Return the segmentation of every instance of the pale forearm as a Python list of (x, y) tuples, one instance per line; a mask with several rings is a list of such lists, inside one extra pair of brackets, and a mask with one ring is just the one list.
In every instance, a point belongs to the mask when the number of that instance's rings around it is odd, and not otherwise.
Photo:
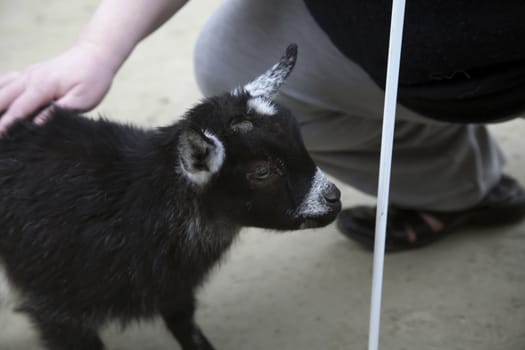
[(83, 45), (89, 45), (114, 66), (116, 72), (137, 44), (144, 38), (158, 28), (185, 4), (188, 0), (103, 0), (100, 4), (92, 18), (80, 34), (78, 44)]

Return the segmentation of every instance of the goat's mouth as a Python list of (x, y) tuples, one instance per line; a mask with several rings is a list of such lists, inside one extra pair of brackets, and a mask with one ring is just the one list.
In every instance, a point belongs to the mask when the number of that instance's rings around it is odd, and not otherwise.
[(313, 216), (303, 217), (299, 225), (299, 229), (305, 229), (318, 228), (326, 226), (333, 222), (335, 220), (341, 209), (341, 205), (336, 207), (332, 207), (330, 211), (322, 214), (323, 215), (317, 215)]

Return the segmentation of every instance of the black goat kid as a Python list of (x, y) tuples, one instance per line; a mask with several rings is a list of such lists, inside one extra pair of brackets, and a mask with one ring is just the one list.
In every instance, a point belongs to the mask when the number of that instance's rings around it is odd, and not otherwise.
[(231, 244), (241, 227), (250, 226), (287, 230), (322, 226), (332, 222), (340, 209), (339, 191), (317, 168), (304, 147), (297, 124), (289, 112), (272, 102), (272, 98), (292, 69), (296, 60), (296, 47), (292, 45), (278, 63), (254, 81), (232, 92), (205, 100), (189, 111), (181, 121), (170, 126), (153, 130), (144, 130), (107, 121), (87, 119), (71, 111), (56, 109), (45, 126), (36, 127), (30, 122), (19, 122), (0, 143), (0, 267), (8, 282), (15, 307), (29, 316), (38, 330), (47, 349), (80, 350), (104, 349), (97, 332), (102, 325), (112, 320), (124, 323), (160, 315), (185, 350), (209, 350), (213, 348), (194, 322), (194, 292)]

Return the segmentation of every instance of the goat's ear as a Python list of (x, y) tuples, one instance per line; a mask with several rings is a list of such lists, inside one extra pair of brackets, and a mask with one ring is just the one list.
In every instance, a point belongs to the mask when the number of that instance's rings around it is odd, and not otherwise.
[(183, 130), (180, 135), (178, 145), (178, 150), (181, 172), (191, 181), (199, 185), (203, 185), (207, 183), (213, 175), (219, 171), (225, 159), (225, 151), (222, 142), (214, 135), (209, 132), (190, 127)]
[(248, 93), (252, 98), (263, 97), (271, 100), (277, 93), (279, 89), (291, 72), (297, 59), (297, 44), (290, 44), (287, 48), (285, 54), (280, 58), (279, 62), (263, 74), (244, 86), (244, 87), (235, 89), (232, 94), (237, 95), (242, 92)]

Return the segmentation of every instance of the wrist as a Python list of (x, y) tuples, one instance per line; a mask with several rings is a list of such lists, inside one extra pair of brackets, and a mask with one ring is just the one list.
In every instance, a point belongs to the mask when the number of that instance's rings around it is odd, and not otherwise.
[(127, 47), (125, 45), (101, 41), (88, 37), (90, 36), (81, 35), (74, 46), (74, 48), (77, 48), (88, 55), (103, 67), (110, 71), (114, 75), (116, 74), (133, 49), (133, 46)]

